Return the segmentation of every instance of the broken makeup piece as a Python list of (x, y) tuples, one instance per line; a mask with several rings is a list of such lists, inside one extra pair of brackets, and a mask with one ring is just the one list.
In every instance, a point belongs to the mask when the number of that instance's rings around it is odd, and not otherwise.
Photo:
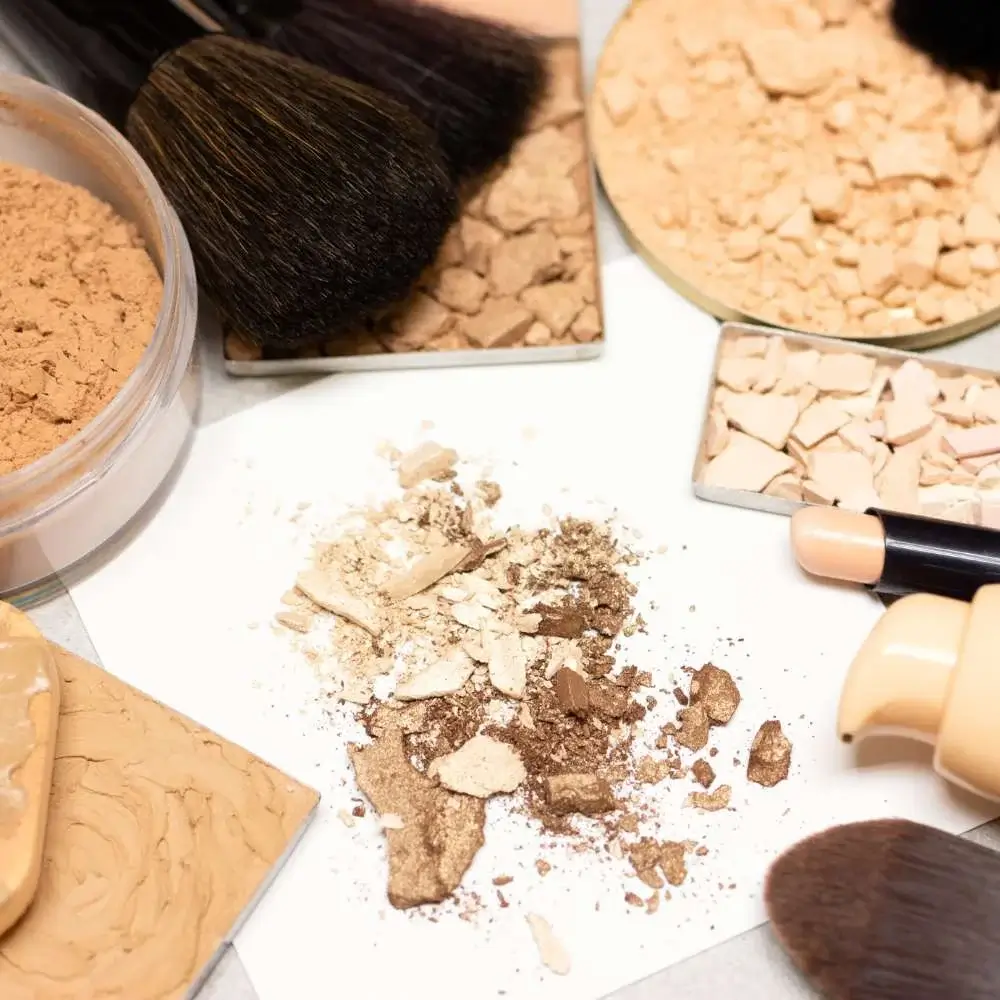
[(869, 508), (863, 513), (833, 508), (810, 507), (799, 510), (791, 518), (791, 544), (798, 563), (807, 573), (828, 579), (862, 584), (878, 594), (894, 596), (923, 592), (969, 601), (982, 585), (1000, 582), (1000, 531)]
[[(840, 338), (891, 341), (930, 348), (986, 327), (1000, 318), (1000, 108), (986, 84), (941, 72), (894, 33), (886, 3), (847, 2), (789, 3), (779, 0), (646, 0), (629, 5), (601, 53), (589, 114), (594, 154), (605, 188), (638, 252), (678, 291), (721, 319), (746, 319)], [(956, 20), (948, 4), (913, 0), (912, 7), (941, 7), (940, 21)], [(978, 34), (971, 20), (954, 33)]]
[(705, 499), (788, 514), (804, 503), (863, 511), (871, 508), (990, 528), (1000, 528), (1000, 383), (994, 373), (880, 348), (839, 344), (822, 338), (739, 324), (723, 324), (694, 476), (695, 494)]
[(561, 359), (572, 360), (598, 356), (603, 345), (603, 319), (599, 292), (591, 164), (585, 135), (579, 46), (576, 41), (552, 40), (549, 51), (549, 84), (525, 135), (519, 141), (507, 162), (466, 194), (462, 215), (443, 243), (437, 262), (424, 274), (409, 299), (355, 331), (332, 331), (328, 341), (290, 353), (264, 352), (232, 329), (223, 341), (228, 372), (237, 375), (289, 374), (298, 372), (372, 369)]

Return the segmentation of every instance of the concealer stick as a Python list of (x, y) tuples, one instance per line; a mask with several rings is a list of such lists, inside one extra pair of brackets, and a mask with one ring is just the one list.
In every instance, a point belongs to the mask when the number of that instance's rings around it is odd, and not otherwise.
[(1000, 532), (976, 526), (870, 508), (863, 513), (832, 507), (813, 506), (800, 509), (791, 518), (791, 544), (799, 565), (810, 574), (824, 578), (861, 584), (879, 594), (897, 596), (923, 592), (968, 601), (984, 584), (1000, 582)]

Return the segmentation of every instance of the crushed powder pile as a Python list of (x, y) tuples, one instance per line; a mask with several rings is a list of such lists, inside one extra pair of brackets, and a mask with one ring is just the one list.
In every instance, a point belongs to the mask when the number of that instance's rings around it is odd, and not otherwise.
[(19, 469), (45, 456), (80, 431), (110, 403), (137, 366), (152, 337), (162, 296), (162, 280), (136, 231), (107, 205), (83, 189), (15, 164), (0, 163), (0, 458), (0, 476)]
[[(496, 529), (492, 509), (501, 497), (500, 485), (482, 480), (466, 491), (454, 479), (457, 453), (429, 442), (395, 459), (403, 497), (350, 516), (316, 547), (313, 560), (285, 597), (275, 625), (302, 634), (302, 646), (342, 700), (355, 704), (372, 743), (349, 748), (359, 787), (380, 815), (389, 850), (389, 900), (399, 909), (444, 900), (454, 892), (484, 839), (485, 800), (499, 794), (539, 827), (541, 838), (562, 841), (606, 859), (627, 860), (652, 895), (625, 894), (626, 902), (653, 912), (687, 876), (688, 859), (704, 857), (709, 849), (693, 841), (665, 841), (650, 834), (662, 818), (645, 793), (663, 780), (682, 781), (692, 788), (681, 806), (710, 813), (730, 807), (732, 785), (716, 781), (711, 734), (731, 721), (741, 702), (731, 674), (711, 663), (688, 671), (688, 690), (676, 689), (676, 721), (649, 729), (648, 714), (658, 705), (653, 675), (619, 661), (621, 640), (645, 628), (627, 572), (642, 558), (617, 540), (609, 525), (568, 517), (542, 529)], [(787, 776), (791, 747), (775, 720), (757, 737), (750, 760), (750, 780), (771, 786)], [(330, 613), (338, 619), (332, 631), (324, 627)]]
[(959, 323), (1000, 306), (1000, 96), (979, 83), (943, 73), (895, 37), (882, 0), (648, 0), (631, 5), (603, 54), (590, 120), (595, 153), (609, 197), (643, 247), (705, 297), (778, 325), (836, 335), (890, 336)]

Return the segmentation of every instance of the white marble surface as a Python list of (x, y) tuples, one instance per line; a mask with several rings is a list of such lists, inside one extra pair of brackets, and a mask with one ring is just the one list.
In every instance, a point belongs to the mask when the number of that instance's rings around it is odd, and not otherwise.
[[(669, 996), (697, 1000), (713, 1000), (739, 993), (743, 1000), (790, 1000), (813, 997), (814, 993), (800, 981), (778, 950), (766, 927), (760, 927), (680, 964), (669, 966), (670, 955), (663, 955), (665, 970), (616, 994), (614, 1000), (657, 1000)], [(303, 384), (301, 379), (268, 379), (238, 380), (227, 377), (223, 372), (217, 334), (206, 330), (201, 343), (204, 379), (202, 423), (210, 423)], [(75, 653), (97, 662), (95, 650), (72, 601), (63, 593), (30, 614), (47, 636)], [(603, 39), (629, 0), (581, 0), (585, 67), (589, 87)], [(256, 995), (235, 952), (229, 951), (197, 1000), (256, 1000)], [(931, 353), (935, 356), (988, 368), (1000, 368), (1000, 329), (994, 329), (955, 345)], [(602, 255), (605, 263), (630, 253), (618, 230), (612, 211), (601, 201), (599, 226)], [(994, 823), (970, 835), (1000, 850), (1000, 826)], [(0, 48), (0, 70), (20, 70), (16, 60)]]

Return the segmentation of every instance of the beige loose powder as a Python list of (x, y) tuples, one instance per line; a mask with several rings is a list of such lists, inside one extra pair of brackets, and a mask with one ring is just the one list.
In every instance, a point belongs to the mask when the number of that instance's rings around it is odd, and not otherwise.
[(83, 429), (110, 403), (136, 368), (151, 339), (162, 297), (162, 281), (136, 230), (107, 205), (82, 188), (15, 164), (0, 163), (0, 448), (0, 476), (14, 472), (45, 456)]
[(634, 237), (651, 258), (687, 286), (683, 289), (719, 314), (740, 313), (803, 331), (871, 338), (915, 333), (956, 324), (985, 325), (980, 316), (1000, 306), (1000, 99), (978, 83), (944, 74), (894, 36), (881, 0), (648, 0), (631, 5), (604, 51), (593, 99), (591, 125), (595, 154), (608, 194)]

